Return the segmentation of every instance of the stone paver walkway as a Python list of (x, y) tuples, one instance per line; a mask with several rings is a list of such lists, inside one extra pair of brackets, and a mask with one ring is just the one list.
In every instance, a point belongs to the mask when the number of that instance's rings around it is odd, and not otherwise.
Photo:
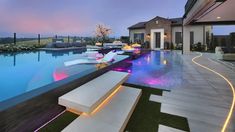
[[(162, 103), (161, 108), (161, 112), (180, 116), (188, 118), (189, 127), (191, 132), (220, 132), (223, 126), (228, 113), (232, 103), (233, 95), (231, 90), (228, 84), (220, 77), (215, 74), (196, 65), (190, 60), (198, 54), (193, 53), (190, 55), (182, 55), (183, 62), (182, 71), (182, 84), (173, 89), (169, 92), (163, 92), (163, 96), (151, 95), (149, 100)], [(208, 56), (205, 55), (195, 61), (199, 63), (208, 67), (222, 74), (226, 77), (235, 85), (235, 72), (220, 63), (211, 60)], [(228, 132), (235, 132), (235, 118), (234, 113), (227, 129)]]

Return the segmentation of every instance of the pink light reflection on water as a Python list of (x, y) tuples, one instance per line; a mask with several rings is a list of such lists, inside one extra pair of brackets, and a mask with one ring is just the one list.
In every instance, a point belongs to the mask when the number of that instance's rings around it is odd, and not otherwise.
[(67, 73), (63, 72), (54, 72), (53, 75), (54, 81), (59, 81), (64, 79), (68, 77)]
[(115, 68), (112, 70), (116, 71), (125, 72), (132, 73), (132, 70), (125, 68)]

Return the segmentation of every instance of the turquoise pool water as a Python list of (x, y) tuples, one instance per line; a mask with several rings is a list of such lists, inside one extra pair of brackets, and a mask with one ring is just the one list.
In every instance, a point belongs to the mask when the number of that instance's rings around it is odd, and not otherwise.
[[(29, 99), (40, 94), (44, 93), (61, 85), (68, 83), (73, 80), (89, 74), (100, 69), (101, 68), (94, 64), (82, 64), (70, 66), (65, 67), (64, 62), (72, 60), (81, 58), (82, 59), (87, 58), (82, 53), (86, 51), (86, 49), (80, 49), (82, 50), (68, 51), (47, 51), (27, 52), (7, 54), (0, 54), (0, 111), (4, 107), (8, 107), (8, 105), (15, 104), (22, 101)], [(117, 62), (123, 60), (129, 56), (117, 56), (114, 61), (110, 65)]]
[(87, 70), (94, 68), (94, 65), (80, 66), (78, 70), (74, 70), (73, 72), (66, 72), (60, 69), (64, 69), (64, 61), (76, 59), (79, 57), (80, 53), (84, 52), (86, 50), (79, 50), (81, 51), (53, 52), (40, 51), (34, 52), (28, 52), (9, 54), (0, 54), (0, 102), (21, 94), (35, 89), (43, 86), (63, 79), (74, 74), (77, 74), (82, 71)]

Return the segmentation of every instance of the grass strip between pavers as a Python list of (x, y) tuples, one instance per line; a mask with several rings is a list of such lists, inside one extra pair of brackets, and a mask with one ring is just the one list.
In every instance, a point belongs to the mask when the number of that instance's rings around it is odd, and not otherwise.
[(137, 105), (125, 129), (125, 132), (157, 132), (159, 124), (160, 124), (178, 129), (186, 131), (189, 131), (189, 128), (187, 119), (183, 117), (168, 114), (160, 112), (161, 104), (156, 102), (150, 101), (149, 100), (151, 94), (160, 95), (162, 95), (162, 90), (157, 89), (144, 86), (141, 86), (133, 84), (125, 83), (124, 85), (136, 88), (142, 89), (142, 96), (141, 96)]
[(74, 120), (79, 116), (75, 114), (67, 111), (61, 115), (47, 125), (38, 131), (41, 132), (60, 132), (62, 130), (67, 126)]
[[(160, 112), (161, 104), (156, 102), (149, 101), (150, 95), (153, 94), (158, 95), (162, 95), (162, 90), (157, 89), (148, 87), (125, 83), (124, 86), (129, 86), (135, 88), (142, 89), (142, 94), (132, 115), (125, 129), (125, 132), (157, 132), (159, 124), (160, 124), (178, 129), (186, 131), (190, 131), (189, 130), (188, 122), (186, 118), (168, 114)], [(78, 115), (71, 113), (66, 111), (66, 112), (61, 115), (53, 121), (41, 129), (40, 132), (59, 132), (62, 130), (78, 117)]]

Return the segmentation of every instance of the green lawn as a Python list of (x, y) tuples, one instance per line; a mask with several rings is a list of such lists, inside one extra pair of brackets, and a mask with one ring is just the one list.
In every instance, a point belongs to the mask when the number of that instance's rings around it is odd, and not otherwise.
[(167, 114), (163, 113), (160, 112), (161, 104), (159, 103), (154, 102), (150, 101), (149, 100), (151, 94), (160, 95), (162, 95), (162, 90), (141, 86), (132, 85), (126, 84), (129, 86), (138, 88), (142, 89), (142, 95), (130, 119), (125, 129), (125, 131), (132, 132), (157, 132), (158, 128), (159, 123), (160, 124), (168, 126), (182, 130), (187, 131), (189, 131), (189, 128), (188, 123), (186, 118), (181, 117)]
[[(126, 132), (157, 132), (158, 128), (159, 123), (160, 124), (168, 126), (186, 131), (189, 131), (189, 128), (188, 123), (186, 118), (167, 114), (165, 113), (161, 113), (160, 111), (161, 105), (162, 104), (150, 101), (149, 102), (149, 98), (151, 94), (160, 95), (162, 95), (162, 90), (146, 87), (127, 84), (123, 84), (125, 85), (137, 88), (142, 89), (142, 94), (138, 103), (127, 125), (125, 129)], [(77, 117), (77, 115), (67, 112), (63, 114), (55, 120), (39, 131), (44, 132), (58, 132), (62, 130), (64, 128)]]

